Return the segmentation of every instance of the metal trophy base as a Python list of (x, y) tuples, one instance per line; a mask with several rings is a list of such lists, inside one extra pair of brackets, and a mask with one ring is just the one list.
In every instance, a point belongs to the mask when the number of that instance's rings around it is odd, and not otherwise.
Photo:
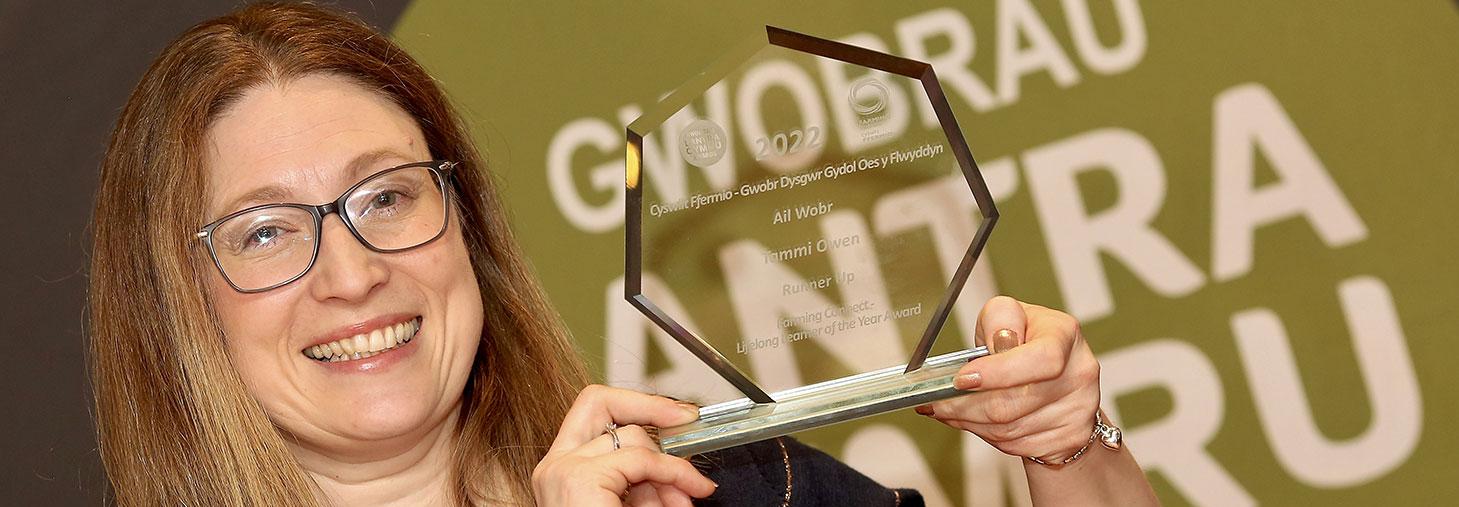
[(985, 346), (928, 358), (921, 369), (907, 373), (902, 365), (787, 390), (771, 394), (776, 403), (756, 404), (747, 397), (700, 408), (700, 419), (690, 424), (660, 429), (660, 443), (664, 452), (678, 456), (688, 456), (767, 439), (850, 420), (911, 407), (968, 393), (953, 387), (953, 380), (957, 372), (967, 361), (990, 354)]

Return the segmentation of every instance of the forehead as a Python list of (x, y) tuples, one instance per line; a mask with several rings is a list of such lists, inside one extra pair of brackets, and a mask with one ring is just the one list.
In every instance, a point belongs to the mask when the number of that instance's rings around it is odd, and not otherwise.
[(283, 83), (266, 82), (250, 89), (209, 127), (204, 146), (210, 216), (233, 211), (226, 206), (245, 206), (261, 202), (231, 203), (241, 197), (253, 195), (266, 202), (285, 201), (316, 203), (329, 200), (365, 174), (350, 174), (345, 170), (352, 160), (364, 154), (387, 152), (374, 166), (360, 168), (368, 173), (392, 165), (429, 159), (429, 153), (417, 122), (387, 98), (348, 79), (319, 73)]

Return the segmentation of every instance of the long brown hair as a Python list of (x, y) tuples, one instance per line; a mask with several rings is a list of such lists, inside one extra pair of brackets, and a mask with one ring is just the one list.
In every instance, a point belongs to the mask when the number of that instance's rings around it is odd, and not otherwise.
[[(140, 81), (122, 112), (104, 160), (96, 206), (89, 296), (90, 356), (101, 454), (119, 505), (306, 505), (315, 503), (313, 485), (229, 363), (221, 330), (204, 287), (210, 266), (193, 235), (204, 219), (205, 174), (201, 149), (210, 122), (252, 86), (320, 73), (346, 76), (392, 100), (418, 121), (434, 158), (461, 162), (453, 181), (463, 233), (485, 304), (483, 337), (464, 396), (453, 474), (456, 500), (531, 500), (530, 473), (550, 444), (556, 428), (586, 378), (585, 367), (518, 250), (483, 160), (437, 83), (418, 63), (385, 37), (350, 16), (311, 5), (264, 3), (195, 26), (169, 45)], [(507, 485), (508, 491), (487, 491), (491, 484)]]

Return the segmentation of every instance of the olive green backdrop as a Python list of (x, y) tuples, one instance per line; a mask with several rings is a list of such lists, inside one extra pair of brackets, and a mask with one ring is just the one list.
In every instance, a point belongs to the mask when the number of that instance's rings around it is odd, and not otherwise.
[[(616, 340), (640, 340), (649, 323), (610, 330), (610, 314), (628, 309), (614, 286), (622, 275), (622, 214), (616, 175), (597, 185), (593, 174), (622, 174), (622, 127), (652, 100), (688, 79), (732, 45), (772, 24), (829, 38), (874, 37), (890, 52), (934, 61), (972, 150), (990, 178), (1003, 216), (984, 261), (992, 268), (998, 291), (1075, 313), (1104, 367), (1105, 406), (1120, 422), (1162, 499), (1173, 505), (1424, 503), (1459, 496), (1458, 438), (1448, 428), (1459, 412), (1452, 343), (1459, 278), (1450, 260), (1456, 248), (1453, 195), (1459, 190), (1459, 11), (1453, 2), (1179, 2), (1011, 1), (815, 3), (754, 2), (504, 3), (416, 1), (393, 30), (399, 41), (432, 70), (466, 112), (501, 181), (522, 241), (582, 348), (604, 375)], [(1017, 461), (908, 412), (877, 417), (799, 436), (891, 485), (919, 487), (934, 505), (1022, 504)], [(613, 370), (612, 383), (651, 381), (669, 357), (651, 343), (638, 371)], [(570, 184), (553, 188), (552, 171)]]

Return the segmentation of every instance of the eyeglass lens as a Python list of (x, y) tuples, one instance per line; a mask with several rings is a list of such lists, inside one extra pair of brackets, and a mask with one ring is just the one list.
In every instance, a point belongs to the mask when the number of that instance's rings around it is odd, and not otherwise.
[[(302, 274), (313, 261), (319, 236), (318, 223), (308, 208), (286, 205), (280, 205), (256, 210), (233, 217), (217, 226), (211, 233), (213, 252), (228, 280), (242, 290), (257, 290), (284, 282)], [(380, 173), (364, 181), (346, 196), (341, 212), (368, 246), (378, 250), (391, 251), (415, 247), (436, 237), (445, 226), (446, 208), (444, 191), (434, 172), (425, 167), (405, 167)]]

